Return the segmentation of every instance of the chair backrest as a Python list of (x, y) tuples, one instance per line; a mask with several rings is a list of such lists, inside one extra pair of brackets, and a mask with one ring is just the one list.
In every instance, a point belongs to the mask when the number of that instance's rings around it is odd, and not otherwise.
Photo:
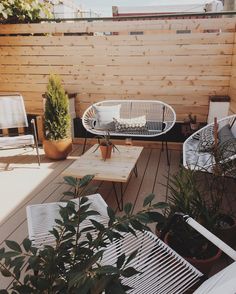
[(183, 293), (200, 280), (203, 274), (194, 267), (151, 232), (140, 232), (136, 231), (136, 236), (130, 233), (125, 233), (123, 239), (117, 240), (107, 246), (104, 252), (102, 263), (104, 265), (116, 265), (117, 258), (123, 254), (129, 256), (134, 250), (138, 249), (138, 252), (134, 259), (129, 264), (129, 266), (134, 267), (139, 273), (138, 275), (123, 279), (124, 284), (134, 288), (128, 292), (133, 294), (146, 293), (153, 294), (160, 293), (164, 294), (175, 293)]
[(6, 129), (15, 128), (28, 127), (28, 123), (25, 109), (23, 97), (19, 94), (10, 94), (8, 95), (4, 94), (0, 94), (0, 129)]
[[(60, 206), (65, 207), (68, 202), (54, 202), (52, 203), (48, 203), (28, 205), (26, 208), (27, 216), (29, 239), (33, 242), (34, 246), (39, 247), (39, 248), (46, 244), (54, 244), (55, 240), (52, 234), (48, 232), (53, 229), (56, 224), (54, 219), (61, 219), (60, 212)], [(89, 200), (91, 210), (95, 210), (101, 214), (99, 216), (91, 217), (99, 220), (100, 221), (106, 221), (108, 218), (107, 209), (107, 205), (106, 203), (100, 194), (94, 194), (87, 196)], [(79, 202), (79, 198), (72, 200), (77, 206)]]

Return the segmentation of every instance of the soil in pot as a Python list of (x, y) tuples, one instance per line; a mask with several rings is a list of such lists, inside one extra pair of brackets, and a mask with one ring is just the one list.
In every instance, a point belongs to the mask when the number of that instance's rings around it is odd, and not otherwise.
[(227, 244), (232, 247), (236, 244), (236, 224), (235, 219), (228, 215), (221, 215), (223, 216), (219, 218), (218, 225), (216, 229), (216, 233), (217, 237), (218, 237)]
[(113, 146), (112, 144), (110, 145), (100, 145), (101, 154), (104, 161), (105, 160), (111, 158), (112, 148), (113, 150)]
[(219, 259), (221, 257), (222, 251), (215, 246), (211, 243), (207, 243), (208, 249), (206, 252), (210, 252), (208, 258), (207, 256), (208, 254), (201, 259), (193, 258), (195, 257), (185, 256), (183, 251), (178, 249), (180, 248), (182, 249), (180, 244), (176, 244), (176, 243), (173, 237), (168, 233), (167, 233), (164, 238), (164, 242), (172, 248), (178, 253), (182, 256), (190, 263), (205, 275), (208, 276), (213, 266)]
[(65, 159), (72, 150), (72, 139), (70, 138), (66, 138), (68, 139), (56, 140), (44, 140), (43, 142), (43, 146), (46, 157), (56, 160), (61, 160)]

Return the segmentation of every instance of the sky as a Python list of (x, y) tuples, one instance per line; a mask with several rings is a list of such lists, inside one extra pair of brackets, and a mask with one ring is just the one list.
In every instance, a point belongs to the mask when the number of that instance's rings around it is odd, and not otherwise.
[(76, 0), (77, 4), (82, 6), (83, 11), (84, 10), (91, 10), (97, 13), (101, 16), (112, 16), (112, 6), (151, 6), (162, 5), (166, 5), (171, 4), (169, 5), (184, 4), (199, 4), (204, 3), (210, 1), (202, 0), (155, 0), (157, 1), (151, 0)]

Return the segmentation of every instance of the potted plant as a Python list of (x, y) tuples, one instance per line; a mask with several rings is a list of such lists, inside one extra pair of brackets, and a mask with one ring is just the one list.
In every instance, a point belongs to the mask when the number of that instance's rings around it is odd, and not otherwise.
[[(129, 264), (137, 254), (139, 249), (135, 247), (130, 255), (121, 254), (115, 261), (113, 265), (101, 263), (104, 252), (104, 250), (111, 242), (123, 239), (124, 232), (136, 235), (134, 230), (140, 231), (149, 230), (147, 226), (148, 223), (159, 220), (163, 216), (158, 212), (153, 210), (165, 208), (166, 203), (153, 203), (154, 195), (151, 194), (144, 200), (143, 209), (134, 215), (131, 212), (133, 208), (132, 204), (128, 203), (125, 207), (123, 216), (116, 216), (114, 212), (111, 208), (107, 209), (108, 215), (107, 224), (103, 224), (90, 217), (98, 215), (98, 212), (90, 209), (87, 197), (80, 197), (79, 208), (76, 209), (73, 202), (69, 202), (66, 207), (62, 207), (60, 213), (61, 219), (56, 221), (57, 225), (50, 233), (56, 242), (55, 246), (46, 246), (40, 249), (34, 247), (28, 238), (23, 241), (22, 248), (16, 241), (6, 241), (6, 245), (10, 250), (3, 248), (0, 249), (0, 268), (3, 275), (15, 279), (9, 289), (0, 291), (2, 293), (14, 293), (49, 293), (53, 294), (60, 293), (83, 293), (90, 294), (113, 293), (126, 293), (131, 287), (124, 285), (121, 279), (123, 277), (129, 277), (140, 273)], [(72, 187), (70, 195), (74, 197), (79, 196), (81, 182), (71, 177), (65, 177), (66, 183)], [(82, 228), (82, 224), (85, 220), (90, 221), (88, 226)]]
[(188, 116), (191, 130), (195, 130), (194, 131), (198, 129), (197, 117), (196, 115), (192, 115), (192, 114), (191, 112)]
[(165, 222), (159, 225), (159, 229), (161, 229), (161, 236), (164, 240), (171, 247), (201, 271), (207, 275), (214, 263), (221, 255), (221, 251), (217, 248), (209, 241), (190, 227), (183, 221), (176, 219), (172, 222), (170, 221), (177, 211), (178, 212), (189, 215), (209, 230), (215, 233), (215, 228), (216, 216), (211, 208), (211, 203), (210, 203), (203, 199), (201, 191), (199, 188), (199, 184), (200, 180), (196, 171), (181, 167), (179, 172), (171, 177), (168, 184), (168, 188), (170, 192), (169, 201), (169, 207), (165, 213), (166, 218)]
[(72, 149), (72, 141), (70, 131), (70, 123), (69, 104), (68, 97), (63, 88), (59, 77), (55, 75), (51, 75), (49, 78), (49, 82), (47, 88), (47, 90), (45, 94), (46, 98), (44, 114), (44, 126), (45, 138), (43, 144), (45, 154), (48, 158), (55, 159), (65, 159), (69, 153)]
[(110, 139), (110, 134), (108, 130), (104, 135), (98, 137), (98, 146), (94, 151), (94, 152), (99, 148), (101, 152), (102, 159), (105, 161), (107, 159), (111, 158), (112, 150), (114, 153), (115, 149), (118, 151), (118, 148), (114, 145)]

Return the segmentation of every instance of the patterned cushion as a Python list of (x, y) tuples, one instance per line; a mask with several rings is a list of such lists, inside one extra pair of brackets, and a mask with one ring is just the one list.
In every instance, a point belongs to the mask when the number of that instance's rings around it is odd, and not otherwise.
[(199, 151), (202, 152), (208, 152), (212, 150), (214, 146), (214, 126), (209, 126), (201, 131), (199, 139)]
[(218, 134), (219, 142), (218, 147), (223, 160), (235, 155), (236, 153), (236, 138), (234, 138), (233, 134), (231, 131), (229, 127), (229, 125), (226, 125), (220, 129)]
[(143, 116), (137, 117), (129, 119), (113, 118), (114, 123), (116, 132), (134, 132), (147, 131), (146, 121), (146, 117), (145, 115)]

